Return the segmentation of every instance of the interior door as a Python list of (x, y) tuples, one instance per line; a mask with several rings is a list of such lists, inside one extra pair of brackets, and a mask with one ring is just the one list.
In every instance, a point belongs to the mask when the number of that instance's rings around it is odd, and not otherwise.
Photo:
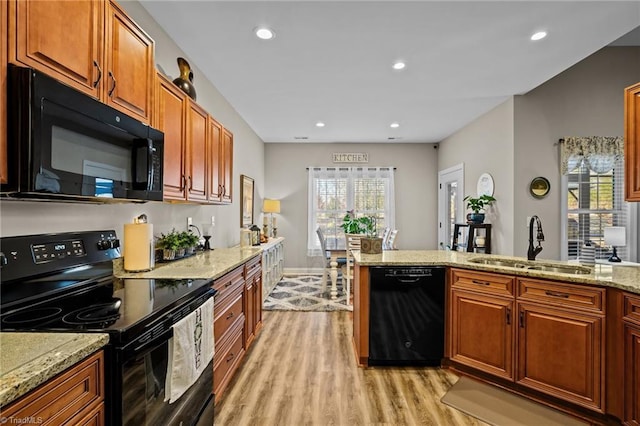
[(464, 179), (464, 165), (463, 163), (438, 172), (438, 233), (439, 249), (443, 250), (450, 246), (452, 242), (454, 223), (462, 223), (464, 214), (463, 205)]

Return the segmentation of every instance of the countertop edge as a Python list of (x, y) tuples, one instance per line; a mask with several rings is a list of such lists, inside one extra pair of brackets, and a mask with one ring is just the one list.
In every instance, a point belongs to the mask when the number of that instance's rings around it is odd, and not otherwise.
[[(84, 359), (88, 356), (105, 346), (109, 341), (109, 335), (105, 333), (56, 333), (65, 335), (73, 334), (74, 338), (2, 375), (2, 385), (0, 389), (0, 408), (15, 401), (48, 380)], [(24, 335), (25, 339), (33, 338), (37, 333), (26, 333), (9, 333)]]

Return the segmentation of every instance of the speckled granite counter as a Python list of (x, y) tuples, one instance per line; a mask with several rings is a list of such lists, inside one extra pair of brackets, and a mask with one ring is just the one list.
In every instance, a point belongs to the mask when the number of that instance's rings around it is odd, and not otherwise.
[(217, 248), (214, 250), (203, 252), (198, 252), (193, 256), (186, 258), (164, 263), (158, 263), (153, 271), (134, 273), (124, 272), (122, 259), (117, 259), (114, 263), (114, 275), (119, 278), (132, 278), (183, 279), (187, 278), (200, 279), (214, 279), (219, 277), (248, 261), (250, 259), (260, 254), (262, 250), (260, 247), (240, 248), (239, 246), (230, 248)]
[[(354, 259), (358, 264), (370, 266), (444, 265), (469, 269), (515, 275), (551, 279), (567, 282), (613, 287), (630, 292), (640, 294), (640, 267), (619, 265), (597, 264), (591, 267), (592, 271), (590, 274), (573, 274), (535, 270), (521, 268), (474, 263), (469, 260), (478, 257), (516, 261), (527, 262), (525, 258), (451, 251), (431, 250), (394, 250), (375, 255), (354, 252)], [(576, 265), (572, 263), (540, 259), (534, 262), (558, 265)]]
[(23, 395), (85, 358), (108, 343), (109, 339), (108, 334), (98, 333), (17, 333), (0, 333), (0, 406), (3, 406)]

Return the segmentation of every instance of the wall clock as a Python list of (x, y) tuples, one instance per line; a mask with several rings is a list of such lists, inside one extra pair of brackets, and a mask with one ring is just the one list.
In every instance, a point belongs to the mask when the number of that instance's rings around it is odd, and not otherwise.
[(531, 182), (529, 186), (529, 190), (531, 195), (535, 198), (540, 199), (545, 197), (549, 193), (550, 189), (550, 184), (548, 180), (543, 177), (535, 177)]

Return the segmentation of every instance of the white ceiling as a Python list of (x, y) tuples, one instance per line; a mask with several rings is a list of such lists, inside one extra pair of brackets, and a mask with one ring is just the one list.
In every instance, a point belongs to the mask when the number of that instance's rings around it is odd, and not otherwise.
[[(142, 4), (186, 54), (189, 61), (197, 66), (265, 142), (439, 142), (512, 95), (524, 94), (640, 25), (640, 1), (464, 1), (192, 1), (140, 0)], [(258, 40), (253, 33), (253, 28), (264, 24), (275, 31), (276, 37), (271, 41)], [(529, 40), (532, 33), (544, 29), (549, 35), (538, 43)], [(399, 59), (406, 61), (407, 67), (402, 71), (392, 70), (392, 63)], [(622, 43), (639, 45), (640, 30)], [(317, 120), (327, 124), (323, 129), (315, 127)], [(397, 121), (401, 126), (395, 130), (388, 126)], [(198, 75), (193, 81), (197, 89)]]

